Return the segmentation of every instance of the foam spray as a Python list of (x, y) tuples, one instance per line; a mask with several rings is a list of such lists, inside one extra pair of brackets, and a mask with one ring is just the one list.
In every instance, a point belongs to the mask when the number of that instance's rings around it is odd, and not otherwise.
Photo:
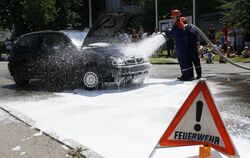
[(151, 56), (158, 48), (166, 42), (166, 40), (164, 36), (160, 34), (156, 35), (153, 35), (144, 39), (140, 41), (135, 43), (131, 43), (121, 46), (121, 52), (122, 52), (126, 55), (139, 55), (147, 58)]

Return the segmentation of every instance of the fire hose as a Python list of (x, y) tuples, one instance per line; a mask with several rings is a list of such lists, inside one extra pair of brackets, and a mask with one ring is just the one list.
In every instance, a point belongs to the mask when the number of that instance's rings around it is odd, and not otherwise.
[(224, 59), (231, 64), (235, 66), (243, 69), (250, 70), (250, 67), (247, 67), (234, 62), (226, 57), (227, 56), (223, 56), (225, 55), (219, 51), (214, 45), (201, 30), (196, 26), (191, 24), (191, 26), (195, 28), (196, 30), (203, 38), (213, 49), (214, 51)]

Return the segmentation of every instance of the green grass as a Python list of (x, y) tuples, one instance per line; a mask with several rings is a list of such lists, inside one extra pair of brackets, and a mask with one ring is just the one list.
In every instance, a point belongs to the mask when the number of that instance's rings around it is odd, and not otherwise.
[(250, 63), (250, 58), (245, 58), (237, 56), (233, 58), (229, 58), (233, 60), (231, 61), (237, 62)]
[[(176, 64), (177, 62), (175, 58), (169, 57), (158, 57), (154, 56), (154, 57), (149, 58), (150, 63), (153, 64)], [(229, 59), (235, 62), (250, 63), (250, 58), (245, 58), (238, 56), (234, 57)], [(218, 62), (219, 60), (219, 55), (215, 55), (214, 58), (214, 60), (212, 60)], [(200, 60), (204, 61), (207, 59), (204, 58)]]
[[(234, 62), (250, 63), (248, 62), (250, 62), (250, 58), (244, 58), (240, 56), (236, 56), (232, 58), (228, 58)], [(213, 61), (219, 61), (219, 55), (215, 55)], [(202, 60), (204, 61), (207, 59), (203, 58)]]
[(176, 63), (174, 59), (173, 61), (173, 58), (159, 57), (151, 57), (153, 58), (149, 58), (150, 63), (153, 64), (175, 64)]

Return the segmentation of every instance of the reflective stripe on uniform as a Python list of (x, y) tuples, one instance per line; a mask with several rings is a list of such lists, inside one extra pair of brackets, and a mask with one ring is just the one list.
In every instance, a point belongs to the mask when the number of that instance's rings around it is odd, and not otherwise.
[(194, 67), (190, 67), (186, 69), (182, 69), (181, 71), (186, 71), (194, 69), (192, 68)]
[(182, 72), (190, 70), (189, 69), (188, 67), (187, 69), (183, 69), (181, 70)]

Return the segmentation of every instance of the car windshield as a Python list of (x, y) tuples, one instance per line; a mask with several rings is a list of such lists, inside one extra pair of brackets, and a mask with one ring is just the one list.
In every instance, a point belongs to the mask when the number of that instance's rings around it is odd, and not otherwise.
[(85, 39), (88, 32), (86, 31), (61, 31), (68, 36), (76, 46), (80, 48), (82, 46), (84, 39)]

